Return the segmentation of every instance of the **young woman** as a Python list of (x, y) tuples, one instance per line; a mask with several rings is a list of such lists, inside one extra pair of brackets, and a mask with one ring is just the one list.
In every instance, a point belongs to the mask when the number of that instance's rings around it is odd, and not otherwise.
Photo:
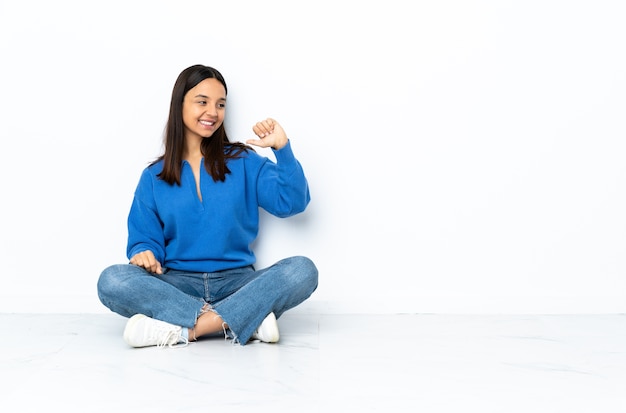
[[(174, 85), (164, 139), (164, 153), (143, 171), (136, 189), (128, 218), (127, 264), (112, 265), (101, 273), (97, 286), (99, 300), (113, 312), (129, 318), (124, 331), (124, 339), (132, 347), (184, 345), (208, 334), (222, 332), (236, 343), (244, 346), (251, 340), (273, 343), (279, 340), (277, 320), (283, 313), (306, 300), (317, 289), (318, 271), (311, 259), (301, 256), (286, 258), (267, 268), (254, 269), (255, 256), (250, 246), (258, 235), (259, 207), (278, 217), (289, 217), (304, 211), (310, 200), (308, 184), (300, 164), (294, 156), (289, 139), (279, 123), (271, 117), (257, 123), (251, 128), (259, 139), (250, 139), (246, 143), (230, 142), (224, 127), (227, 96), (226, 82), (218, 70), (204, 65), (194, 65), (181, 72)], [(257, 154), (251, 145), (272, 148), (276, 162)]]

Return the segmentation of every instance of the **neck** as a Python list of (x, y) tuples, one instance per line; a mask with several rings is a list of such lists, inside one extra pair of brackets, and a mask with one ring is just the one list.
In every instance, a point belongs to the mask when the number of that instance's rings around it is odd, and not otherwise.
[(184, 154), (184, 158), (188, 160), (197, 159), (201, 158), (202, 156), (200, 141), (192, 140), (193, 141), (187, 140), (186, 141), (186, 146)]

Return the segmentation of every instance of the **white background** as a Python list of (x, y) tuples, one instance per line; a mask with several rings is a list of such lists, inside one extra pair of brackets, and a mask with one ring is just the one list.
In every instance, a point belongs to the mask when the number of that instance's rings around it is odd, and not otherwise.
[(307, 174), (313, 195), (309, 210), (285, 221), (264, 214), (262, 236), (256, 244), (260, 267), (292, 254), (311, 256), (320, 269), (320, 287), (303, 307), (322, 312), (593, 313), (626, 311), (626, 121), (626, 3), (620, 0), (568, 1), (340, 1), (142, 1), (0, 0), (0, 175), (3, 181), (0, 221), (0, 312), (108, 312), (95, 296), (98, 274), (109, 264), (125, 262), (126, 218), (140, 171), (159, 154), (172, 85), (180, 71), (196, 62), (213, 66), (223, 73), (229, 86), (227, 124), (231, 140), (249, 139), (253, 123), (271, 115), (282, 123)]

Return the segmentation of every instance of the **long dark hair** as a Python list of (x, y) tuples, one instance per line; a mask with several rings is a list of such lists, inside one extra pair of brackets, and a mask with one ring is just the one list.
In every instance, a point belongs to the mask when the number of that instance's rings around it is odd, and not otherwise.
[[(183, 102), (186, 93), (202, 81), (209, 78), (213, 78), (219, 81), (224, 87), (226, 94), (227, 90), (226, 83), (221, 73), (214, 68), (202, 65), (194, 65), (187, 68), (180, 73), (173, 87), (169, 115), (164, 134), (164, 154), (151, 163), (154, 164), (163, 160), (163, 168), (158, 176), (170, 184), (181, 184), (181, 173), (185, 140), (184, 135), (185, 131), (182, 114)], [(205, 168), (215, 181), (225, 181), (226, 175), (231, 172), (228, 167), (226, 160), (238, 158), (242, 152), (255, 149), (240, 142), (230, 142), (223, 123), (210, 138), (203, 139), (201, 143), (201, 151), (204, 158)]]

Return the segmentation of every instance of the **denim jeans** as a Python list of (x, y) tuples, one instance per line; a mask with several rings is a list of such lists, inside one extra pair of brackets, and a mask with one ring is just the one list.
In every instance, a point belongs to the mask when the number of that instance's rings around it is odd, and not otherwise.
[(140, 267), (129, 264), (116, 264), (105, 269), (101, 274), (97, 284), (98, 295), (101, 302), (112, 311), (127, 318), (139, 313), (179, 326), (190, 329), (194, 326), (203, 306), (208, 303), (228, 326), (228, 333), (234, 342), (245, 345), (266, 316), (272, 311), (278, 319), (284, 312), (305, 301), (317, 289), (318, 279), (318, 271), (314, 263), (306, 257), (297, 256), (284, 259), (267, 268), (257, 270), (252, 266), (211, 273), (196, 273), (164, 268), (162, 275), (153, 274)]

